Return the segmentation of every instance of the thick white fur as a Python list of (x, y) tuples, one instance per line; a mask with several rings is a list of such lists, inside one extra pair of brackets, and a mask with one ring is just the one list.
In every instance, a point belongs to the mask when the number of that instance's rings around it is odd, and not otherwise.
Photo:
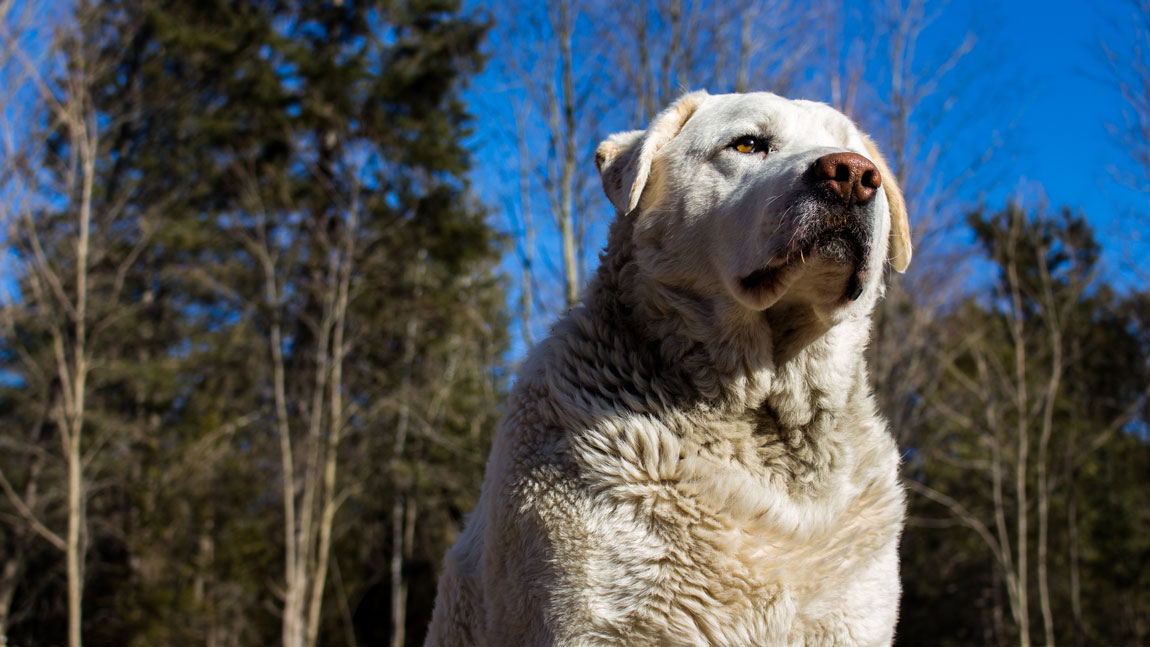
[[(761, 94), (712, 96), (693, 92), (659, 115), (647, 130), (615, 135), (600, 145), (597, 160), (609, 198), (620, 209), (598, 272), (582, 300), (532, 352), (519, 375), (489, 458), (479, 503), (445, 562), (427, 646), (651, 646), (890, 645), (899, 598), (897, 547), (904, 511), (896, 447), (869, 391), (863, 353), (890, 246), (901, 271), (911, 257), (901, 197), (883, 172), (887, 195), (878, 194), (865, 211), (875, 233), (862, 294), (855, 302), (841, 298), (849, 269), (821, 257), (802, 258), (778, 285), (751, 293), (737, 279), (777, 259), (799, 221), (784, 205), (814, 159), (831, 151), (878, 155), (848, 119), (824, 105)], [(731, 150), (728, 142), (748, 132), (774, 141), (770, 155), (744, 155)]]

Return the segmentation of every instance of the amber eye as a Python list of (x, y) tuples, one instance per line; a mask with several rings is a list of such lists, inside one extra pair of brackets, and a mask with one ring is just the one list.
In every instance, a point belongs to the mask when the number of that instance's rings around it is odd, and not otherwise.
[(741, 153), (767, 153), (768, 147), (763, 141), (756, 137), (752, 136), (743, 136), (732, 142), (731, 147)]

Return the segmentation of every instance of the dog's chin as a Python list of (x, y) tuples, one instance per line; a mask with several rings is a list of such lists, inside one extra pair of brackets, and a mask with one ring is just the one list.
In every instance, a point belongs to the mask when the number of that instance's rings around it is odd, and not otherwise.
[(798, 247), (788, 253), (777, 254), (763, 266), (738, 278), (736, 282), (736, 297), (744, 306), (756, 310), (766, 310), (781, 302), (807, 302), (818, 310), (832, 311), (846, 306), (860, 298), (865, 288), (867, 276), (866, 265), (867, 249), (856, 237), (840, 232), (826, 232), (807, 244)]

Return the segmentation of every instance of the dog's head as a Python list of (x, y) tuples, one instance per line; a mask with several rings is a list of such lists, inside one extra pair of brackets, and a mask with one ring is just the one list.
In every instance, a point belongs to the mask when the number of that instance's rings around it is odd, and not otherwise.
[(718, 95), (696, 92), (687, 94), (656, 117), (647, 130), (613, 134), (598, 147), (596, 160), (607, 195), (619, 212), (634, 218), (633, 251), (643, 273), (664, 284), (704, 295), (725, 295), (744, 308), (761, 312), (781, 305), (801, 303), (817, 311), (820, 319), (832, 319), (866, 294), (863, 304), (874, 303), (885, 261), (902, 273), (911, 261), (910, 234), (904, 201), (892, 173), (869, 138), (844, 115), (821, 103), (790, 100), (768, 93)]

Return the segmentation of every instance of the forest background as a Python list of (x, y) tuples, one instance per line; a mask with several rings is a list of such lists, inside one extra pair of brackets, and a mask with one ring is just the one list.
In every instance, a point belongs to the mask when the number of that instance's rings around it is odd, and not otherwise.
[(907, 194), (917, 249), (909, 273), (890, 276), (868, 352), (875, 392), (902, 449), (911, 512), (902, 543), (901, 645), (1144, 645), (1150, 642), (1150, 280), (1144, 234), (1150, 221), (1150, 1), (1124, 0), (1089, 8), (1079, 4), (797, 0), (559, 0), (492, 4), (437, 0), (0, 1), (0, 622), (0, 645), (393, 646), (422, 644), (441, 558), (476, 499), (487, 448), (518, 361), (577, 298), (595, 264), (611, 214), (592, 164), (594, 145), (611, 132), (639, 127), (684, 89), (763, 90), (826, 101), (849, 115), (880, 142)]

